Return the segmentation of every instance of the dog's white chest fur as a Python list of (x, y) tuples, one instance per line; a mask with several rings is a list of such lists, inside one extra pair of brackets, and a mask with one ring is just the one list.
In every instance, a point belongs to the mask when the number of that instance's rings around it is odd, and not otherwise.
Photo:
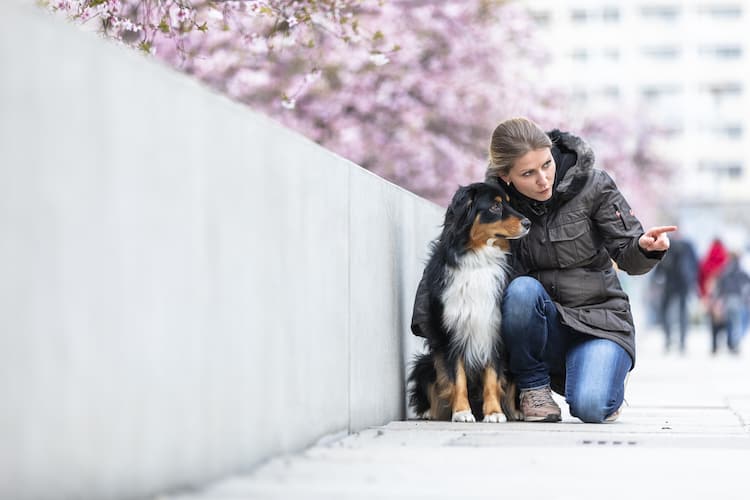
[(464, 353), (466, 369), (479, 370), (486, 366), (490, 361), (497, 337), (500, 333), (501, 312), (499, 296), (505, 288), (508, 274), (505, 252), (498, 248), (487, 246), (476, 252), (470, 252), (461, 257), (458, 268), (447, 268), (446, 285), (442, 299), (444, 307), (443, 316), (443, 325), (452, 331), (452, 348)]

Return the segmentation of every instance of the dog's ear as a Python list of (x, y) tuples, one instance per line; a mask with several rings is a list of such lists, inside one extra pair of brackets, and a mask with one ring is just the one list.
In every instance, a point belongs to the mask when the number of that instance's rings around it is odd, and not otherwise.
[(470, 184), (469, 186), (460, 186), (454, 195), (450, 204), (446, 212), (444, 227), (448, 228), (449, 227), (457, 228), (465, 225), (461, 221), (466, 218), (472, 207), (473, 203), (475, 190)]
[(476, 211), (475, 205), (476, 187), (472, 185), (460, 187), (455, 194), (446, 215), (442, 238), (448, 249), (448, 257), (449, 261), (455, 261), (458, 255), (466, 244), (466, 239), (469, 231), (469, 227), (473, 222)]

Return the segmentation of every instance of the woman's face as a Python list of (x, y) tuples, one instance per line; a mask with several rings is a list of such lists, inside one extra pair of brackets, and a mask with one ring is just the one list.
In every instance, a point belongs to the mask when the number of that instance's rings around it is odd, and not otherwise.
[(556, 169), (556, 165), (552, 156), (550, 148), (543, 148), (527, 152), (516, 160), (508, 175), (500, 176), (506, 183), (511, 182), (520, 193), (532, 199), (539, 201), (545, 201), (551, 199), (553, 185)]

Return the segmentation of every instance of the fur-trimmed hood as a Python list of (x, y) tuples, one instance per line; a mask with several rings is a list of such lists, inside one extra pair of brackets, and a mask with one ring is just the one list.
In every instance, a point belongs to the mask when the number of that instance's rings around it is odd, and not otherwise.
[(558, 168), (558, 178), (556, 179), (555, 196), (560, 198), (560, 202), (566, 201), (579, 193), (585, 184), (594, 166), (595, 156), (593, 151), (589, 144), (579, 137), (570, 133), (555, 129), (547, 133), (553, 144), (552, 153)]

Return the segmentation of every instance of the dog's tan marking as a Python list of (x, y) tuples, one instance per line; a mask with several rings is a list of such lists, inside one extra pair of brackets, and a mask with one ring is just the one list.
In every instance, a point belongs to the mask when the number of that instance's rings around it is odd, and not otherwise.
[(430, 404), (430, 409), (429, 411), (430, 419), (434, 420), (438, 420), (439, 408), (438, 383), (433, 383), (429, 385), (428, 392), (428, 396)]
[(480, 215), (477, 215), (472, 226), (470, 231), (469, 248), (472, 250), (477, 250), (486, 245), (489, 240), (493, 240), (493, 244), (505, 251), (509, 250), (510, 246), (509, 242), (501, 237), (507, 237), (514, 238), (524, 233), (525, 229), (521, 223), (521, 219), (514, 216), (488, 224), (480, 222)]
[(503, 239), (496, 239), (492, 242), (493, 246), (497, 247), (506, 252), (510, 252), (510, 244), (509, 240)]
[(451, 411), (450, 404), (453, 392), (453, 385), (448, 376), (442, 357), (436, 356), (434, 360), (434, 364), (437, 375), (436, 382), (433, 384), (429, 393), (431, 418), (434, 420), (450, 420), (451, 416), (450, 411)]
[(485, 416), (496, 413), (502, 413), (500, 402), (502, 395), (502, 388), (499, 382), (497, 373), (493, 367), (489, 366), (484, 370), (483, 381), (483, 412)]
[(518, 421), (523, 420), (523, 414), (520, 410), (519, 403), (519, 397), (517, 384), (502, 377), (501, 380), (501, 385), (504, 389), (504, 392), (501, 397), (501, 406), (508, 421)]
[(468, 397), (468, 392), (467, 379), (463, 360), (459, 360), (456, 366), (456, 381), (454, 389), (451, 407), (454, 414), (459, 412), (470, 411), (470, 407)]

